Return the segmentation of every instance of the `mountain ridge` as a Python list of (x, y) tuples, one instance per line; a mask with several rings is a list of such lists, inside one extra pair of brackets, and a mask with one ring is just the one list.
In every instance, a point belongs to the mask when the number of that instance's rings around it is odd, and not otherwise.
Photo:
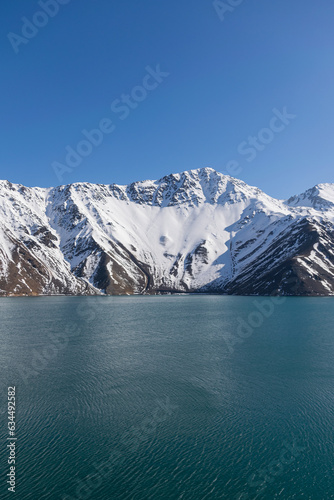
[(172, 292), (198, 292), (255, 295), (334, 295), (334, 254), (333, 250), (334, 218), (334, 184), (321, 184), (287, 200), (278, 200), (269, 196), (260, 189), (207, 167), (164, 176), (158, 180), (137, 181), (128, 185), (77, 183), (48, 188), (31, 188), (0, 180), (0, 295), (107, 294), (161, 293)]

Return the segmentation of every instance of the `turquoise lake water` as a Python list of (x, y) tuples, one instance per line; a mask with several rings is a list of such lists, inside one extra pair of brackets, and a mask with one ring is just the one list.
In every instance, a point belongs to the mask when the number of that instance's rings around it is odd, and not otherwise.
[[(322, 500), (334, 498), (333, 443), (334, 399), (334, 298), (289, 298), (273, 301), (269, 298), (186, 295), (170, 296), (1, 298), (0, 302), (1, 458), (0, 498), (32, 499), (165, 500), (240, 499), (303, 499)], [(16, 494), (7, 491), (6, 475), (8, 471), (7, 386), (16, 387)]]

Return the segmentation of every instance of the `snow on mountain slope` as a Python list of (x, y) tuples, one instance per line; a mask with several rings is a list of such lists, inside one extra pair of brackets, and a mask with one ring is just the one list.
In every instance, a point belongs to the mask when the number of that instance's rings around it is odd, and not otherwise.
[(59, 248), (59, 238), (49, 225), (45, 210), (47, 190), (36, 188), (26, 188), (20, 185), (14, 185), (6, 181), (1, 181), (0, 187), (0, 292), (10, 292), (14, 294), (69, 293), (82, 292), (91, 288), (87, 283), (81, 282), (71, 273), (70, 267)]
[(321, 211), (334, 210), (334, 184), (320, 184), (314, 187), (299, 195), (291, 197), (286, 203), (288, 205), (292, 207), (310, 207)]
[(297, 294), (334, 294), (333, 225), (334, 185), (320, 185), (304, 194), (284, 202), (271, 198), (258, 189), (208, 168), (168, 175), (157, 181), (137, 182), (126, 186), (80, 183), (48, 189), (27, 188), (4, 181), (0, 183), (0, 287), (3, 294), (92, 293), (154, 293), (168, 291), (212, 291), (222, 293), (268, 294), (272, 293)]

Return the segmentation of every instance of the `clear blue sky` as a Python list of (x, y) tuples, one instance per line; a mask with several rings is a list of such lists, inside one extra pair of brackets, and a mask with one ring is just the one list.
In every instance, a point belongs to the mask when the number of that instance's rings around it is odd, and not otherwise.
[[(69, 0), (53, 17), (36, 15), (41, 9), (37, 1), (16, 0), (2, 3), (0, 10), (0, 45), (2, 64), (0, 84), (1, 106), (0, 178), (27, 185), (45, 187), (60, 184), (52, 165), (55, 161), (65, 165), (66, 145), (75, 148), (84, 137), (81, 131), (95, 129), (104, 117), (113, 121), (113, 132), (102, 134), (103, 142), (82, 159), (80, 165), (63, 174), (63, 183), (82, 181), (101, 183), (125, 183), (148, 178), (158, 178), (169, 173), (209, 166), (226, 173), (226, 165), (232, 160), (240, 163), (236, 176), (276, 197), (285, 198), (322, 182), (334, 182), (333, 155), (334, 133), (334, 2), (245, 0), (231, 12), (221, 13), (221, 21), (211, 1), (169, 0), (164, 2), (155, 0)], [(155, 89), (153, 77), (145, 80), (152, 90), (134, 89), (139, 101), (130, 100), (135, 109), (112, 111), (111, 104), (143, 83), (149, 65), (154, 70), (159, 63), (162, 72), (169, 73)], [(274, 108), (282, 112), (284, 107), (296, 117), (282, 131), (278, 121), (272, 121)], [(9, 32), (22, 36), (25, 23), (23, 17), (41, 24), (34, 36), (26, 29), (30, 39), (7, 38)], [(246, 153), (249, 137), (260, 134), (266, 144), (257, 142), (260, 151)], [(274, 123), (275, 132), (260, 131)]]

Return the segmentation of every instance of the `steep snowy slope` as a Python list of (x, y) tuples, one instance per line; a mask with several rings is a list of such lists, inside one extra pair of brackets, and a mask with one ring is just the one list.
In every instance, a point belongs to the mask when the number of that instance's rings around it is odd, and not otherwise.
[(65, 261), (64, 257), (59, 247), (59, 239), (57, 234), (51, 229), (45, 211), (45, 205), (47, 190), (36, 188), (29, 188), (19, 185), (14, 185), (6, 181), (0, 181), (0, 293), (29, 294), (56, 293), (95, 293), (89, 284), (77, 279), (71, 271), (69, 263)]
[(334, 220), (334, 185), (320, 185), (299, 196), (283, 202), (273, 199), (258, 189), (208, 168), (166, 176), (158, 181), (142, 181), (126, 186), (80, 183), (48, 189), (26, 188), (3, 181), (0, 186), (0, 286), (3, 294), (14, 293), (40, 294), (55, 293), (77, 294), (90, 293), (154, 293), (166, 291), (212, 291), (222, 293), (262, 294), (334, 294), (333, 224)]

